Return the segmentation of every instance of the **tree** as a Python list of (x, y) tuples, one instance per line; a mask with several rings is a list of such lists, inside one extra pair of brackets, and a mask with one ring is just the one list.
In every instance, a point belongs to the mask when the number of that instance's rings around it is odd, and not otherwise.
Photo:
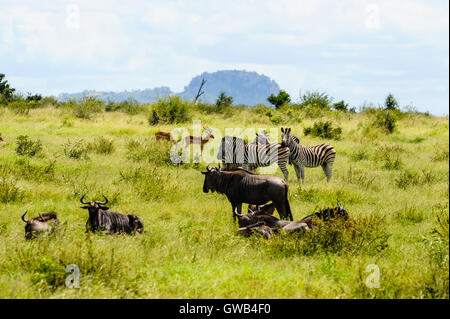
[(281, 89), (276, 97), (273, 93), (267, 99), (271, 104), (275, 106), (276, 110), (277, 109), (283, 105), (289, 103), (290, 101), (290, 97), (288, 93)]
[(5, 74), (1, 74), (0, 72), (0, 97), (1, 97), (8, 102), (12, 100), (13, 94), (13, 93), (15, 90), (14, 88), (10, 88), (10, 86), (6, 80), (3, 80), (5, 76)]
[(228, 96), (224, 93), (226, 92), (221, 92), (219, 96), (216, 101), (216, 106), (219, 111), (222, 111), (223, 109), (223, 108), (231, 106), (231, 105), (233, 101), (233, 97), (232, 96)]
[(194, 100), (194, 104), (196, 104), (198, 99), (199, 99), (199, 97), (205, 93), (202, 89), (204, 85), (206, 82), (206, 80), (202, 78), (202, 81), (196, 96)]
[(388, 110), (395, 110), (399, 108), (399, 105), (397, 101), (394, 96), (393, 96), (390, 92), (386, 98), (385, 103), (385, 109)]

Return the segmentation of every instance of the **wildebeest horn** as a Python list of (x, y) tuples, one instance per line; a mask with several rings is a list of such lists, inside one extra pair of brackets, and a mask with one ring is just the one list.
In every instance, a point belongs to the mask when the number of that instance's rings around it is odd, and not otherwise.
[(102, 194), (102, 195), (105, 199), (105, 202), (103, 202), (97, 201), (98, 204), (102, 205), (106, 205), (109, 201), (106, 196)]
[(252, 210), (253, 209), (248, 208), (248, 210), (249, 210), (251, 215), (253, 215), (257, 212)]
[(206, 168), (208, 172), (211, 170), (210, 165), (209, 163)]
[(43, 221), (44, 222), (45, 221), (40, 212), (39, 214), (38, 214), (42, 222)]
[(242, 217), (242, 214), (239, 214), (237, 211), (237, 207), (235, 207), (234, 211), (234, 215), (238, 217)]
[(26, 223), (29, 222), (24, 218), (28, 211), (27, 211), (22, 215), (21, 219)]
[(84, 202), (83, 200), (87, 193), (87, 191), (82, 197), (80, 200), (81, 203), (84, 204), (90, 204), (88, 202)]
[(337, 202), (339, 209), (343, 209), (339, 201)]

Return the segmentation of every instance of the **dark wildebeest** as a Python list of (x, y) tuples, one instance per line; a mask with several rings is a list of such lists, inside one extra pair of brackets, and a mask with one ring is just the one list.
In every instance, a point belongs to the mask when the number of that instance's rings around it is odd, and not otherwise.
[(345, 220), (348, 220), (348, 212), (343, 208), (339, 202), (337, 203), (339, 207), (331, 208), (327, 208), (314, 213), (301, 219), (300, 222), (305, 223), (307, 224), (309, 228), (314, 228), (316, 227), (315, 223), (318, 219), (324, 222), (327, 222), (334, 219), (339, 219), (341, 218)]
[(264, 225), (274, 229), (283, 227), (291, 223), (290, 221), (280, 220), (274, 216), (270, 215), (263, 214), (249, 213), (244, 215), (237, 212), (237, 207), (234, 211), (234, 216), (237, 217), (239, 227), (256, 227), (259, 225)]
[(258, 233), (261, 226), (266, 226), (270, 228), (273, 233), (277, 233), (281, 229), (287, 233), (305, 231), (310, 229), (306, 223), (301, 221), (288, 221), (280, 220), (274, 216), (268, 215), (264, 215), (253, 213), (249, 213), (245, 215), (241, 215), (235, 211), (235, 214), (238, 219), (238, 221), (240, 228), (240, 234), (244, 235), (244, 228), (247, 228), (246, 234), (251, 234), (254, 228)]
[(248, 213), (250, 213), (258, 215), (273, 215), (275, 209), (275, 205), (272, 203), (265, 205), (254, 205), (252, 204), (248, 205)]
[(56, 214), (53, 212), (43, 213), (39, 213), (39, 216), (26, 220), (25, 217), (28, 211), (27, 211), (21, 216), (22, 220), (26, 223), (25, 228), (25, 239), (32, 239), (38, 237), (39, 234), (44, 233), (49, 233), (56, 228), (55, 227), (59, 225), (59, 221)]
[(289, 218), (292, 222), (293, 218), (288, 200), (288, 185), (283, 179), (273, 176), (257, 175), (242, 169), (238, 169), (231, 171), (224, 171), (214, 167), (210, 168), (208, 164), (207, 171), (201, 171), (205, 176), (203, 188), (204, 193), (217, 191), (219, 193), (225, 194), (232, 205), (233, 219), (236, 220), (235, 211), (237, 207), (237, 213), (241, 215), (242, 207), (242, 203), (261, 205), (266, 203), (272, 201), (282, 219)]
[(109, 211), (109, 208), (105, 206), (108, 202), (108, 200), (104, 194), (105, 202), (96, 201), (92, 202), (84, 202), (83, 199), (87, 193), (85, 193), (79, 201), (87, 206), (81, 206), (81, 208), (89, 210), (89, 217), (86, 223), (86, 232), (106, 231), (108, 233), (125, 233), (129, 234), (135, 231), (142, 233), (143, 231), (143, 223), (141, 219), (135, 215), (127, 215)]
[(242, 227), (237, 231), (237, 235), (241, 235), (247, 237), (251, 236), (255, 232), (261, 234), (264, 238), (268, 239), (272, 238), (274, 232), (273, 229), (268, 226), (267, 226), (262, 223), (258, 223), (260, 224), (251, 225), (253, 226)]

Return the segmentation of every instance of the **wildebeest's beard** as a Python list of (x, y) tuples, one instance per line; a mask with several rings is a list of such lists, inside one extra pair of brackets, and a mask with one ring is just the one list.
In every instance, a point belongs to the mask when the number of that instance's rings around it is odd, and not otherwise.
[(211, 189), (212, 194), (213, 193), (215, 192), (214, 181), (214, 172), (209, 172), (205, 174), (205, 179), (203, 187), (203, 191), (204, 193), (208, 193)]

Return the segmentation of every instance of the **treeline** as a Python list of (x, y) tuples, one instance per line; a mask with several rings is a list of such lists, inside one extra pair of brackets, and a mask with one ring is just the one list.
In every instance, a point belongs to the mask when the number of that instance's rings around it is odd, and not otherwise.
[[(304, 118), (318, 119), (332, 116), (335, 112), (345, 114), (360, 113), (368, 114), (373, 119), (364, 129), (369, 130), (376, 126), (389, 134), (394, 132), (396, 128), (396, 121), (410, 113), (429, 115), (428, 113), (421, 113), (416, 110), (408, 108), (401, 110), (399, 104), (394, 96), (389, 92), (382, 107), (371, 104), (360, 106), (358, 111), (343, 100), (333, 103), (333, 98), (324, 92), (307, 92), (301, 96), (298, 102), (292, 102), (288, 93), (281, 89), (277, 95), (271, 94), (266, 100), (273, 105), (273, 108), (261, 103), (250, 108), (246, 105), (233, 105), (233, 97), (221, 92), (214, 103), (195, 102), (170, 95), (159, 99), (154, 103), (140, 103), (132, 99), (120, 102), (102, 100), (95, 97), (86, 97), (64, 101), (59, 101), (53, 97), (44, 97), (39, 94), (31, 94), (23, 95), (16, 92), (5, 79), (5, 75), (0, 73), (0, 107), (6, 107), (19, 114), (27, 114), (30, 110), (49, 106), (66, 109), (78, 118), (89, 119), (101, 112), (121, 112), (132, 115), (141, 113), (147, 114), (149, 125), (166, 124), (175, 124), (189, 121), (195, 112), (206, 114), (221, 114), (225, 116), (230, 116), (243, 109), (248, 109), (260, 117), (265, 117), (271, 124), (278, 125), (300, 123)], [(339, 127), (334, 127), (330, 121), (324, 122), (319, 121), (315, 123), (313, 127), (305, 128), (305, 135), (309, 134), (326, 138), (340, 139), (341, 130)]]

